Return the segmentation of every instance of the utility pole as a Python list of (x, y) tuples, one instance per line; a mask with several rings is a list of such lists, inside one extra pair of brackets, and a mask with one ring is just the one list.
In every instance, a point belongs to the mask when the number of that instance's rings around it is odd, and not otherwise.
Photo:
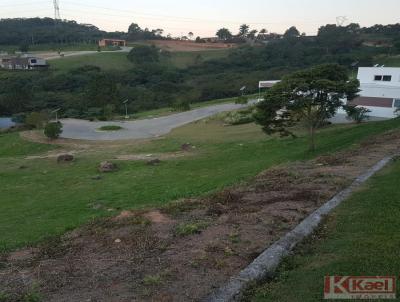
[(124, 106), (125, 104), (125, 119), (129, 119), (128, 110), (128, 105), (129, 99), (128, 99), (124, 101), (123, 102)]
[(57, 20), (61, 20), (60, 13), (59, 5), (59, 1), (57, 0), (53, 0), (54, 10), (54, 18), (55, 22)]

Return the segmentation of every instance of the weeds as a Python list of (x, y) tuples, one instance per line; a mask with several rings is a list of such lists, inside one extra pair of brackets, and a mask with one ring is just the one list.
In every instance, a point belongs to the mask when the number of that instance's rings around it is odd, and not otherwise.
[(203, 230), (209, 226), (209, 223), (205, 222), (198, 222), (196, 223), (184, 223), (177, 226), (175, 230), (176, 234), (180, 236), (186, 236), (195, 234), (199, 234)]

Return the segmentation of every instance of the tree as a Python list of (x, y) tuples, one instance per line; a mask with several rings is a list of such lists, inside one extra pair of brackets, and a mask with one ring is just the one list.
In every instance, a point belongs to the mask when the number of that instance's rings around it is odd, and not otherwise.
[(298, 29), (294, 26), (290, 27), (284, 34), (284, 37), (287, 38), (296, 38), (300, 36), (300, 33)]
[(57, 139), (60, 135), (62, 132), (62, 124), (59, 122), (53, 122), (49, 123), (45, 126), (44, 133), (46, 136), (47, 137), (51, 139)]
[(26, 116), (25, 120), (25, 124), (32, 127), (39, 129), (42, 129), (44, 125), (48, 122), (49, 118), (47, 114), (43, 112), (32, 112)]
[(348, 74), (345, 68), (335, 64), (327, 64), (296, 72), (283, 78), (281, 82), (272, 87), (266, 94), (264, 101), (257, 106), (256, 122), (263, 126), (263, 131), (269, 134), (279, 133), (282, 136), (295, 136), (291, 128), (297, 124), (301, 123), (308, 129), (310, 142), (309, 147), (310, 150), (315, 150), (315, 135), (316, 129), (322, 125), (326, 120), (334, 116), (338, 108), (342, 106), (342, 100), (347, 97), (348, 101), (354, 99), (359, 91), (359, 84), (358, 80), (349, 80)]
[(239, 34), (237, 34), (241, 37), (247, 37), (247, 35), (249, 32), (250, 26), (246, 24), (242, 24), (239, 29)]
[(129, 26), (128, 31), (128, 39), (134, 41), (132, 40), (137, 40), (141, 38), (143, 35), (143, 31), (138, 24), (134, 23), (133, 23)]
[(394, 44), (394, 45), (398, 52), (399, 50), (400, 52), (400, 39), (399, 39), (395, 41)]
[(260, 30), (258, 35), (257, 38), (258, 39), (265, 39), (266, 36), (268, 32), (267, 29), (264, 28)]
[(140, 65), (150, 63), (155, 63), (159, 61), (159, 48), (158, 50), (155, 46), (139, 45), (132, 48), (128, 55), (128, 59), (132, 62)]
[(192, 40), (194, 35), (193, 32), (189, 32), (188, 35), (189, 39)]
[(224, 28), (222, 28), (217, 31), (216, 36), (221, 40), (226, 40), (231, 39), (233, 35), (232, 34), (229, 30), (230, 29)]
[(247, 37), (250, 39), (255, 39), (256, 35), (258, 31), (256, 30), (252, 30), (248, 33)]
[(369, 118), (368, 112), (369, 113), (372, 111), (364, 107), (360, 107), (352, 105), (346, 105), (342, 108), (346, 111), (348, 119), (352, 120), (358, 124), (361, 123)]

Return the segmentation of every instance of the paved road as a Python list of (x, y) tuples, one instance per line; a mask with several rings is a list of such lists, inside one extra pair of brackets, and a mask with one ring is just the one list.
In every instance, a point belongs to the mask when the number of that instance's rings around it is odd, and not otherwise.
[[(63, 123), (63, 132), (61, 137), (66, 138), (88, 140), (102, 140), (106, 141), (130, 139), (138, 139), (155, 137), (169, 133), (173, 129), (181, 126), (213, 115), (222, 112), (243, 108), (248, 105), (241, 105), (230, 103), (223, 104), (206, 107), (162, 117), (157, 118), (133, 121), (105, 122), (90, 122), (85, 120), (71, 119), (64, 119), (60, 121)], [(96, 130), (105, 125), (115, 125), (123, 127), (124, 129), (113, 132), (103, 132)]]

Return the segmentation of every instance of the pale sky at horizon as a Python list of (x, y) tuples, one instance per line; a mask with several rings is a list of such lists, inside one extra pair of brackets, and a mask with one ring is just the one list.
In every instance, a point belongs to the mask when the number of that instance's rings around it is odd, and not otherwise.
[[(321, 25), (336, 23), (336, 16), (347, 16), (350, 22), (358, 23), (362, 26), (370, 26), (376, 24), (385, 24), (400, 23), (400, 0), (279, 0), (249, 0), (245, 1), (233, 0), (204, 0), (200, 1), (164, 0), (131, 1), (127, 0), (87, 0), (83, 1), (73, 0), (60, 0), (60, 14), (63, 19), (75, 20), (81, 23), (89, 23), (108, 31), (127, 31), (129, 24), (133, 22), (137, 23), (143, 28), (147, 27), (151, 29), (160, 28), (164, 29), (166, 34), (170, 33), (174, 36), (185, 35), (191, 30), (196, 36), (213, 36), (218, 28), (227, 27), (235, 34), (240, 24), (245, 23), (250, 24), (251, 28), (258, 29), (265, 28), (270, 32), (281, 33), (294, 24), (300, 31), (309, 34), (315, 34)], [(53, 0), (0, 0), (0, 18), (33, 17), (54, 17)]]

